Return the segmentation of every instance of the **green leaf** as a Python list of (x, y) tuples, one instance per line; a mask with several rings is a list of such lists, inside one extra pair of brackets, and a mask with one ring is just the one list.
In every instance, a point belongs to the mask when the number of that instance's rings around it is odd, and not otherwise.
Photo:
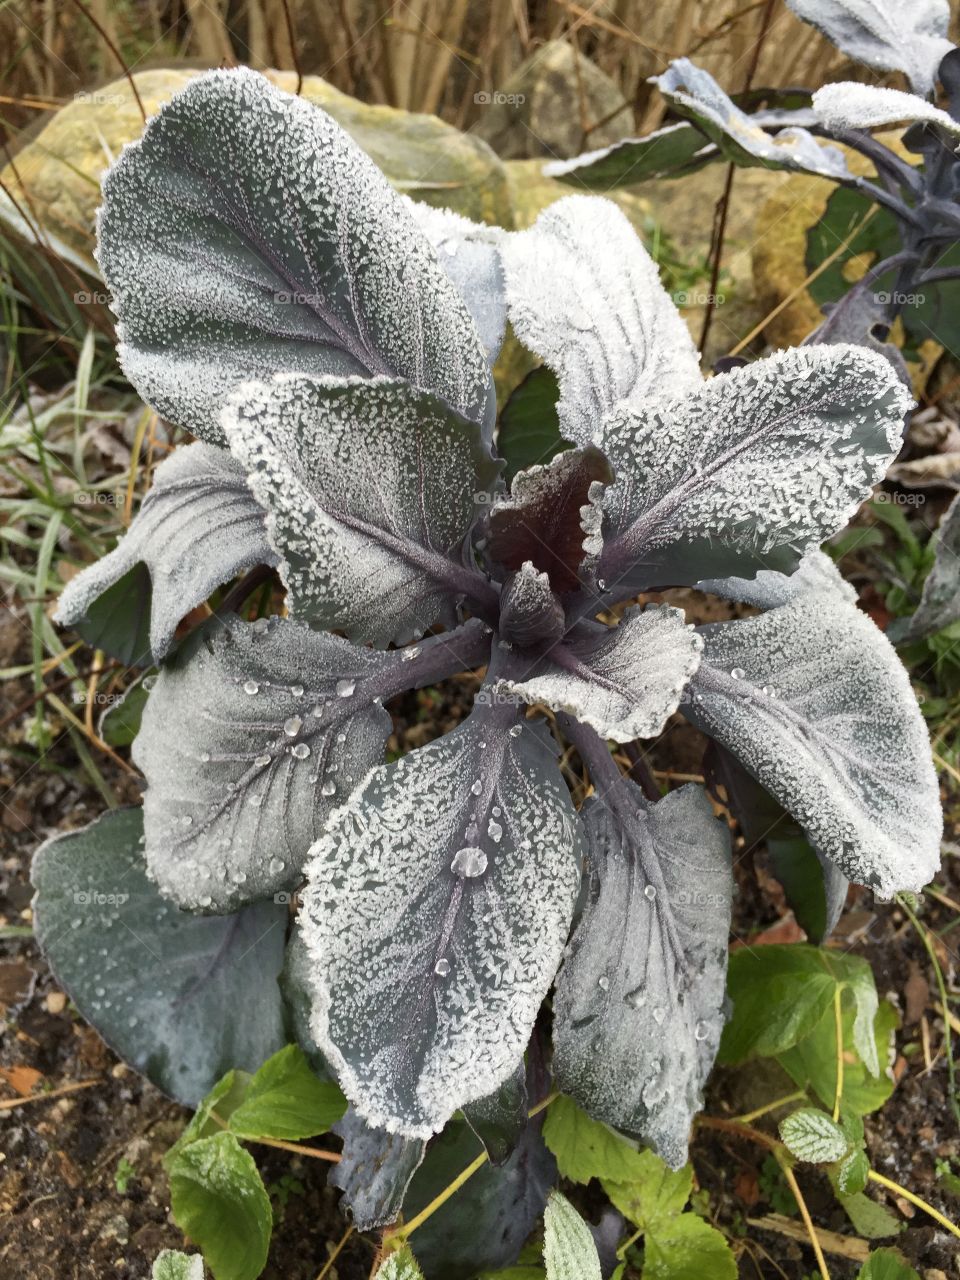
[(832, 1006), (835, 983), (820, 961), (818, 949), (796, 945), (773, 945), (752, 949), (747, 947), (734, 951), (730, 956), (728, 974), (728, 993), (733, 1003), (733, 1014), (722, 1035), (718, 1061), (731, 1065), (753, 1056), (773, 1056), (792, 1046), (809, 1033)]
[(835, 1184), (839, 1195), (852, 1195), (863, 1192), (868, 1180), (869, 1170), (869, 1162), (865, 1152), (861, 1150), (853, 1150), (840, 1160), (835, 1172)]
[(873, 1252), (858, 1274), (857, 1280), (920, 1280), (918, 1273), (911, 1267), (897, 1250), (886, 1248)]
[(556, 1158), (560, 1176), (575, 1182), (588, 1183), (592, 1177), (616, 1182), (628, 1182), (643, 1175), (642, 1158), (639, 1153), (607, 1126), (591, 1118), (570, 1098), (561, 1095), (549, 1106), (543, 1129), (543, 1139)]
[(520, 471), (534, 465), (544, 465), (567, 446), (560, 435), (557, 408), (559, 389), (556, 375), (545, 366), (540, 366), (529, 373), (511, 394), (501, 414), (497, 442), (499, 452), (507, 461), (505, 477), (509, 482)]
[(814, 1108), (800, 1108), (785, 1118), (780, 1125), (780, 1136), (790, 1152), (798, 1160), (815, 1163), (831, 1163), (841, 1159), (848, 1152), (848, 1140), (839, 1124), (824, 1112)]
[(311, 1137), (329, 1130), (343, 1115), (346, 1109), (346, 1100), (336, 1084), (317, 1078), (299, 1045), (288, 1045), (265, 1062), (250, 1080), (245, 1096), (229, 1118), (230, 1130), (239, 1136), (251, 1139), (267, 1138), (289, 1140)]
[(618, 1183), (603, 1179), (601, 1184), (614, 1206), (645, 1233), (656, 1233), (658, 1229), (680, 1213), (688, 1200), (692, 1186), (693, 1173), (690, 1164), (675, 1173), (651, 1151), (637, 1152), (630, 1181)]
[(721, 153), (696, 126), (687, 122), (670, 124), (642, 137), (624, 139), (604, 149), (589, 152), (568, 160), (551, 161), (544, 166), (543, 173), (574, 186), (602, 192), (652, 179), (673, 177), (691, 173), (709, 163), (722, 158)]
[(189, 1255), (177, 1250), (164, 1249), (155, 1260), (151, 1272), (152, 1280), (204, 1280), (203, 1257), (199, 1254)]
[[(823, 1016), (812, 1032), (793, 1047), (777, 1056), (778, 1061), (798, 1086), (814, 1093), (824, 1106), (832, 1107), (835, 1098), (837, 1062), (835, 1015), (831, 1007)], [(878, 1109), (894, 1091), (894, 1081), (887, 1070), (875, 1076), (868, 1072), (857, 1052), (853, 1037), (855, 1013), (851, 1006), (842, 1011), (842, 1021), (845, 1058), (842, 1104), (845, 1115), (863, 1115)], [(873, 1029), (875, 1052), (881, 1062), (887, 1063), (893, 1033), (899, 1021), (896, 1009), (885, 1000), (879, 1006)]]
[(682, 1214), (645, 1238), (643, 1280), (723, 1280), (736, 1280), (738, 1273), (735, 1259), (728, 1243), (723, 1234), (696, 1214), (691, 1212)]
[(875, 1239), (895, 1235), (904, 1229), (904, 1225), (887, 1209), (861, 1192), (850, 1195), (838, 1194), (838, 1198), (858, 1234), (867, 1239)]
[(545, 1231), (544, 1252), (547, 1280), (601, 1280), (601, 1265), (593, 1237), (585, 1222), (565, 1197), (556, 1190), (551, 1193), (544, 1214)]
[[(243, 1101), (253, 1077), (248, 1072), (232, 1070), (222, 1077), (201, 1102), (183, 1133), (164, 1158), (165, 1167), (169, 1170), (170, 1164), (183, 1149), (195, 1142), (223, 1131), (232, 1113)], [(214, 1118), (214, 1111), (221, 1122)]]
[(272, 1212), (270, 1202), (252, 1157), (230, 1133), (220, 1133), (197, 1141), (178, 1153), (169, 1170), (171, 1197), (174, 1220), (187, 1236), (198, 1243), (215, 1280), (256, 1280), (265, 1266), (272, 1228)]
[(376, 1273), (375, 1280), (423, 1280), (423, 1275), (409, 1246), (405, 1244), (400, 1250), (390, 1255)]
[(100, 718), (98, 728), (100, 737), (110, 745), (114, 747), (130, 745), (139, 732), (142, 716), (149, 694), (150, 675), (156, 673), (146, 673), (143, 678), (139, 679), (125, 691), (121, 698), (107, 707)]

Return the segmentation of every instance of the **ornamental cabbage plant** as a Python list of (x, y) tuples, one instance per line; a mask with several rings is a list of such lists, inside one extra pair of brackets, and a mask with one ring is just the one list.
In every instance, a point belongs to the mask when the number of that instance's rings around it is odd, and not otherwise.
[[(347, 1142), (396, 1141), (414, 1154), (461, 1109), (482, 1134), (526, 1111), (524, 1061), (533, 1032), (551, 1024), (553, 1085), (679, 1168), (721, 1032), (733, 881), (729, 832), (700, 785), (667, 793), (623, 774), (609, 747), (657, 737), (677, 710), (713, 740), (715, 752), (801, 825), (834, 914), (850, 879), (886, 895), (923, 886), (937, 868), (942, 817), (927, 735), (904, 668), (819, 546), (846, 523), (897, 454), (910, 399), (886, 358), (859, 345), (806, 345), (704, 380), (687, 330), (626, 218), (602, 198), (572, 194), (515, 234), (405, 201), (324, 112), (242, 69), (205, 74), (176, 95), (105, 177), (98, 254), (119, 322), (121, 366), (147, 403), (194, 438), (161, 463), (140, 512), (116, 549), (67, 585), (58, 617), (99, 647), (157, 669), (132, 755), (147, 781), (143, 805), (46, 844), (35, 862), (37, 930), (63, 983), (112, 1045), (176, 1096), (195, 1103), (229, 1065), (254, 1069), (295, 1027), (305, 1050), (330, 1066), (350, 1102)], [(504, 481), (491, 370), (508, 320), (520, 341), (557, 376), (563, 452)], [(472, 712), (450, 733), (385, 763), (389, 701), (403, 692), (483, 670)], [(137, 952), (122, 907), (77, 910), (84, 875), (104, 884), (109, 853), (162, 965)], [(679, 607), (643, 598), (692, 586), (752, 607), (744, 618), (694, 628)], [(245, 620), (246, 599), (275, 570), (286, 594), (282, 613)], [(593, 787), (578, 813), (559, 763), (560, 743), (575, 747)], [(149, 986), (148, 1017), (131, 1027), (123, 1001), (135, 970)], [(239, 578), (203, 625), (180, 625), (220, 587)], [(368, 1223), (396, 1216), (397, 1204), (358, 1215)]]

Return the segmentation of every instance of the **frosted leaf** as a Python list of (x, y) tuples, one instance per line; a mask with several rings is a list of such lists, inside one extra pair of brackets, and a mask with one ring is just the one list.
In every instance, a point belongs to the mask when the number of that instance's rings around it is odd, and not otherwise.
[(389, 1255), (378, 1268), (374, 1280), (424, 1280), (423, 1274), (409, 1245), (405, 1244), (397, 1251)]
[(954, 47), (947, 37), (950, 13), (948, 0), (840, 0), (786, 0), (789, 6), (797, 16), (815, 26), (849, 56), (877, 70), (905, 72), (916, 93), (930, 94), (940, 61)]
[[(683, 786), (651, 807), (635, 784), (626, 778), (587, 801), (582, 812), (588, 843), (589, 888), (583, 913), (557, 981), (554, 1003), (554, 1071), (558, 1088), (573, 1097), (592, 1117), (643, 1140), (674, 1170), (685, 1165), (690, 1124), (702, 1101), (702, 1089), (716, 1054), (722, 1028), (728, 932), (733, 888), (729, 833), (715, 817), (705, 792), (696, 785)], [(651, 882), (658, 889), (652, 900), (643, 891)]]
[(343, 1191), (341, 1210), (347, 1210), (356, 1231), (365, 1232), (391, 1224), (398, 1219), (408, 1185), (425, 1157), (425, 1142), (369, 1127), (351, 1107), (332, 1130), (344, 1140), (341, 1159), (329, 1172), (327, 1182)]
[[(163, 892), (185, 907), (223, 910), (297, 886), (307, 852), (337, 801), (322, 786), (323, 779), (361, 778), (381, 757), (391, 724), (390, 716), (371, 699), (370, 681), (378, 692), (391, 671), (401, 673), (400, 655), (377, 653), (287, 619), (276, 619), (265, 634), (232, 617), (193, 638), (160, 673), (147, 704), (132, 754), (148, 781), (144, 804), (147, 866)], [(334, 685), (346, 670), (357, 686), (350, 698), (334, 697)], [(243, 687), (252, 675), (259, 691), (252, 697)], [(301, 725), (292, 737), (284, 728), (297, 720)], [(309, 758), (299, 758), (297, 746), (309, 746)], [(299, 697), (292, 693), (294, 683), (303, 688)], [(398, 673), (399, 689), (407, 684)]]
[(693, 395), (618, 413), (608, 426), (607, 445), (619, 477), (603, 498), (605, 544), (598, 574), (623, 597), (634, 591), (765, 569), (792, 572), (802, 556), (844, 525), (882, 476), (901, 445), (903, 417), (913, 402), (884, 357), (854, 345), (811, 346), (784, 351), (710, 379)]
[(960, 495), (957, 495), (945, 513), (935, 537), (935, 559), (923, 587), (920, 604), (911, 618), (892, 622), (887, 633), (896, 644), (912, 642), (936, 633), (960, 619)]
[(35, 935), (55, 974), (58, 985), (116, 1053), (180, 1103), (195, 1107), (231, 1067), (252, 1072), (286, 1043), (284, 1013), (277, 980), (283, 961), (287, 908), (270, 902), (257, 903), (232, 915), (213, 918), (179, 911), (162, 897), (147, 876), (140, 842), (144, 824), (140, 808), (110, 809), (85, 828), (50, 838), (35, 853), (31, 870)]
[(601, 736), (620, 742), (657, 735), (678, 705), (686, 685), (699, 664), (702, 645), (693, 628), (685, 624), (682, 610), (663, 605), (646, 609), (628, 608), (618, 627), (598, 629), (589, 642), (570, 639), (548, 651), (547, 656), (532, 666), (529, 675), (499, 679), (496, 691), (568, 713), (594, 728)]
[[(750, 619), (700, 628), (705, 640), (703, 663), (692, 681), (694, 696), (683, 711), (694, 724), (725, 747), (801, 825), (812, 845), (853, 881), (871, 886), (882, 896), (923, 887), (938, 868), (942, 822), (938, 787), (926, 728), (906, 673), (891, 645), (869, 618), (836, 593), (827, 590)], [(738, 666), (745, 674), (735, 681), (729, 673)], [(776, 688), (775, 698), (763, 694), (763, 686)]]
[(639, 404), (647, 397), (695, 387), (700, 381), (698, 356), (685, 324), (660, 281), (657, 268), (623, 213), (612, 202), (589, 196), (570, 196), (551, 205), (528, 230), (509, 236), (503, 247), (509, 317), (517, 336), (557, 374), (560, 387), (558, 410), (561, 434), (578, 444), (605, 447), (604, 418), (624, 402)]
[(546, 1280), (602, 1280), (601, 1265), (595, 1241), (587, 1224), (566, 1198), (559, 1191), (553, 1190), (550, 1195), (544, 1214), (544, 1259), (546, 1270)]
[(482, 421), (492, 408), (486, 359), (474, 325), (459, 294), (399, 197), (373, 163), (324, 111), (279, 90), (252, 70), (213, 71), (188, 83), (148, 124), (140, 141), (126, 148), (105, 179), (98, 225), (98, 259), (118, 314), (121, 364), (134, 386), (163, 416), (213, 443), (223, 442), (216, 411), (230, 389), (242, 381), (286, 370), (315, 374), (398, 375), (435, 394), (473, 421)]
[(490, 364), (496, 360), (503, 342), (506, 323), (506, 307), (504, 274), (500, 259), (500, 245), (507, 234), (502, 228), (476, 223), (449, 209), (436, 209), (421, 202), (403, 197), (409, 212), (436, 252), (441, 264), (458, 289), (473, 319)]
[(543, 175), (603, 193), (622, 185), (632, 185), (643, 181), (690, 174), (710, 162), (722, 158), (719, 149), (708, 141), (702, 132), (686, 121), (668, 125), (642, 137), (623, 139), (607, 147), (586, 152), (571, 159), (553, 160), (543, 166)]
[[(334, 812), (310, 859), (301, 915), (302, 933), (315, 963), (313, 1032), (355, 1109), (369, 1124), (418, 1139), (439, 1131), (455, 1111), (495, 1091), (514, 1072), (558, 965), (571, 920), (580, 874), (579, 826), (550, 741), (531, 726), (517, 739), (508, 735), (513, 709), (479, 705), (464, 724), (442, 738), (370, 773), (345, 804)], [(454, 853), (466, 844), (481, 844), (489, 859), (483, 876), (465, 879), (450, 870)], [(499, 843), (485, 835), (492, 808), (502, 809), (504, 832)], [(476, 797), (467, 782), (479, 776), (484, 784)]]
[(505, 581), (501, 594), (499, 623), (498, 629), (505, 642), (523, 648), (558, 640), (563, 633), (566, 624), (563, 607), (551, 588), (550, 581), (546, 573), (538, 572), (531, 562), (527, 561)]
[(781, 129), (772, 136), (749, 115), (738, 108), (709, 73), (685, 58), (679, 58), (670, 63), (666, 71), (652, 79), (678, 113), (693, 120), (729, 159), (742, 166), (756, 166), (811, 174), (853, 184), (857, 180), (848, 168), (843, 152), (835, 146), (821, 145), (806, 129), (793, 126)]
[(600, 544), (596, 505), (591, 503), (614, 478), (604, 453), (592, 445), (582, 449), (568, 449), (555, 456), (549, 464), (533, 466), (516, 474), (509, 494), (497, 500), (490, 515), (488, 555), (493, 563), (516, 572), (527, 562), (548, 575), (553, 589), (560, 594), (577, 589), (584, 556), (598, 552)]
[(466, 566), (460, 551), (474, 521), (476, 492), (494, 487), (498, 466), (485, 454), (477, 427), (446, 408), (434, 397), (395, 380), (315, 379), (297, 375), (280, 375), (270, 383), (247, 383), (232, 395), (221, 417), (232, 451), (248, 469), (251, 491), (266, 510), (269, 539), (282, 558), (280, 568), (292, 615), (378, 645), (415, 638), (433, 623), (455, 624), (457, 599), (473, 589), (490, 589), (478, 572)]
[(795, 571), (789, 575), (770, 570), (760, 570), (752, 580), (733, 576), (721, 579), (703, 580), (695, 584), (698, 590), (763, 609), (778, 607), (788, 603), (811, 591), (834, 591), (850, 603), (857, 604), (857, 592), (842, 576), (829, 556), (819, 549), (814, 549), (806, 554)]
[[(276, 565), (277, 557), (268, 544), (264, 512), (249, 493), (243, 468), (226, 451), (200, 443), (179, 448), (155, 470), (153, 483), (129, 529), (113, 551), (73, 578), (60, 596), (55, 621), (76, 628), (89, 643), (113, 653), (118, 643), (125, 651), (119, 656), (128, 663), (147, 664), (165, 657), (173, 644), (175, 631), (182, 618), (209, 597), (217, 586), (256, 564)], [(111, 625), (118, 607), (118, 591), (129, 602), (139, 597), (138, 624), (122, 628), (122, 635)]]
[(822, 123), (829, 129), (838, 131), (868, 129), (904, 122), (928, 122), (937, 124), (955, 135), (960, 135), (960, 124), (945, 111), (936, 107), (919, 96), (893, 89), (850, 82), (831, 83), (813, 94), (814, 109)]
[(466, 1105), (463, 1109), (464, 1117), (487, 1151), (491, 1164), (497, 1167), (504, 1165), (514, 1153), (528, 1124), (528, 1110), (529, 1104), (526, 1081), (526, 1069), (522, 1058), (514, 1071), (499, 1088), (485, 1097)]

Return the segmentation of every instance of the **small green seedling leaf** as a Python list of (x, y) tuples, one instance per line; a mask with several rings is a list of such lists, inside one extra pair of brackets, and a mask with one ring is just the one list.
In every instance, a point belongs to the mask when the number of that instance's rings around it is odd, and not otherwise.
[(544, 1252), (547, 1280), (601, 1280), (601, 1267), (596, 1245), (587, 1225), (567, 1199), (557, 1191), (552, 1191), (544, 1214), (545, 1230)]
[(423, 1280), (423, 1275), (408, 1245), (404, 1245), (400, 1250), (388, 1257), (376, 1273), (375, 1280)]
[(229, 1129), (239, 1136), (255, 1140), (262, 1138), (289, 1140), (311, 1137), (329, 1130), (343, 1115), (346, 1109), (346, 1101), (337, 1084), (319, 1079), (310, 1067), (305, 1055), (298, 1045), (288, 1045), (266, 1061), (251, 1079), (243, 1099), (229, 1117)]
[(232, 1134), (223, 1132), (195, 1142), (178, 1153), (168, 1168), (174, 1220), (187, 1236), (198, 1243), (215, 1280), (256, 1280), (265, 1266), (273, 1222), (271, 1204), (253, 1159)]
[(835, 1176), (835, 1183), (837, 1192), (847, 1196), (863, 1192), (868, 1180), (869, 1170), (869, 1162), (864, 1151), (860, 1150), (853, 1150), (841, 1159), (836, 1169)]
[(858, 1234), (867, 1239), (880, 1239), (898, 1234), (905, 1227), (890, 1211), (867, 1196), (862, 1192), (849, 1195), (837, 1194), (841, 1204)]
[(899, 1252), (893, 1249), (883, 1248), (872, 1253), (858, 1274), (857, 1280), (920, 1280), (918, 1273), (909, 1265)]
[(189, 1255), (177, 1250), (164, 1249), (154, 1261), (151, 1274), (153, 1280), (204, 1280), (205, 1275), (202, 1256), (198, 1254)]
[(780, 1125), (780, 1136), (790, 1152), (798, 1160), (814, 1163), (830, 1163), (842, 1159), (848, 1151), (848, 1140), (838, 1123), (825, 1113), (814, 1108), (800, 1108), (787, 1117)]

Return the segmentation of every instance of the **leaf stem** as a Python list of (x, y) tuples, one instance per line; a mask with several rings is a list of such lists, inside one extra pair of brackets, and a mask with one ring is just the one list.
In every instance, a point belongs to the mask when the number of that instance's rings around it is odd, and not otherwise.
[(952, 1222), (927, 1202), (906, 1188), (872, 1169), (868, 1173), (868, 1179), (900, 1195), (933, 1218), (956, 1237), (960, 1238), (960, 1229)]
[(834, 1005), (836, 1044), (836, 1078), (835, 1099), (833, 1109), (833, 1119), (835, 1123), (839, 1121), (841, 1100), (843, 1091), (844, 1077), (844, 1053), (843, 1040), (842, 997), (843, 987), (839, 984), (835, 987), (834, 996)]
[(305, 1146), (288, 1141), (263, 1137), (257, 1138), (232, 1130), (228, 1122), (223, 1119), (215, 1110), (210, 1110), (210, 1117), (225, 1130), (231, 1132), (238, 1139), (247, 1142), (252, 1142), (259, 1145), (265, 1145), (297, 1154), (324, 1160), (333, 1163), (338, 1163), (341, 1159), (341, 1154), (318, 1148)]
[(337, 1258), (351, 1237), (354, 1231), (354, 1226), (351, 1224), (336, 1246), (334, 1250), (318, 1275), (317, 1280), (325, 1280)]
[(773, 1153), (788, 1185), (796, 1200), (815, 1255), (822, 1280), (831, 1280), (819, 1239), (803, 1195), (786, 1154), (781, 1144), (777, 1143)]
[(740, 1124), (747, 1124), (791, 1102), (805, 1100), (807, 1096), (805, 1091), (799, 1090), (769, 1102), (753, 1111), (736, 1116), (731, 1119)]

